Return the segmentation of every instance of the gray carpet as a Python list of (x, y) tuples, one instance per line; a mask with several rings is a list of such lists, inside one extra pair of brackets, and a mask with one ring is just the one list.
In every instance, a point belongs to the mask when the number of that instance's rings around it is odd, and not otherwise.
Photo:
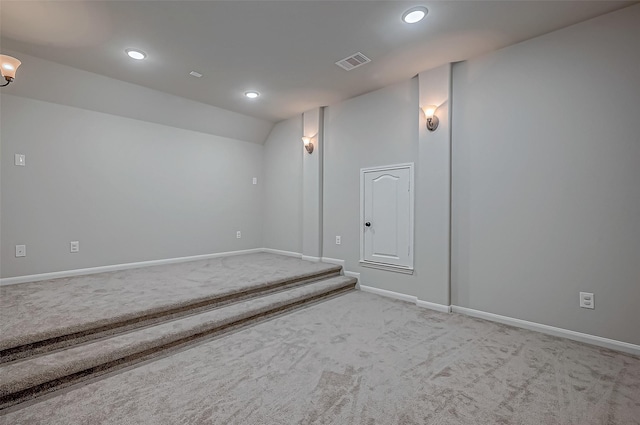
[(309, 262), (294, 258), (264, 253), (258, 253), (120, 271), (6, 286), (0, 287), (0, 349), (12, 347), (112, 323), (121, 320), (135, 319), (145, 312), (150, 314), (197, 300), (220, 296), (238, 291), (240, 287), (257, 287), (293, 279), (297, 276), (341, 269), (335, 265)]
[(459, 315), (439, 313), (362, 292), (353, 292), (211, 341), (100, 380), (58, 394), (34, 404), (11, 408), (0, 419), (1, 425), (140, 424), (368, 424), (519, 424), (632, 425), (640, 423), (640, 359), (613, 351)]
[[(52, 380), (63, 380), (65, 384), (70, 375), (80, 374), (83, 380), (93, 374), (85, 371), (97, 368), (101, 373), (104, 366), (115, 363), (119, 369), (137, 361), (142, 357), (147, 358), (160, 354), (166, 347), (191, 342), (240, 324), (247, 320), (257, 321), (266, 316), (275, 314), (305, 303), (314, 301), (353, 289), (356, 283), (354, 278), (339, 276), (245, 301), (239, 302), (193, 315), (124, 333), (92, 342), (80, 344), (72, 347), (0, 366), (0, 402), (9, 395), (18, 392), (29, 390), (29, 399), (34, 395), (39, 395), (36, 387), (44, 385), (46, 389), (55, 388), (60, 385), (48, 386)], [(0, 408), (6, 407), (0, 403)], [(68, 379), (72, 382), (77, 379)]]

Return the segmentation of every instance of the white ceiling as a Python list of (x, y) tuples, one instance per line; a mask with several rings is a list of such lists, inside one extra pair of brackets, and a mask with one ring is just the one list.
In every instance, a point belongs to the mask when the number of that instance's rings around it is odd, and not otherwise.
[[(316, 0), (294, 1), (41, 1), (2, 1), (0, 7), (1, 47), (10, 49), (245, 114), (274, 121), (290, 117), (318, 106), (328, 105), (414, 76), (419, 72), (450, 62), (459, 61), (540, 35), (636, 3), (613, 1), (335, 1)], [(347, 72), (333, 63), (359, 51), (372, 59), (371, 63)], [(409, 26), (401, 21), (402, 12), (415, 5), (425, 5), (430, 10), (427, 19)], [(125, 55), (124, 49), (133, 47), (146, 51), (148, 59), (134, 62)], [(259, 90), (263, 96), (255, 100), (247, 100), (242, 94), (249, 89)], [(188, 75), (193, 69), (205, 75), (198, 79)]]

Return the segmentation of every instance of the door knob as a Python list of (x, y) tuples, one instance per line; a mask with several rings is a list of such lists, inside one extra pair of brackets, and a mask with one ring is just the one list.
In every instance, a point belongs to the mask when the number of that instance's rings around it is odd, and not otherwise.
[(366, 222), (365, 225), (366, 227), (370, 227), (371, 225), (371, 223), (370, 222)]

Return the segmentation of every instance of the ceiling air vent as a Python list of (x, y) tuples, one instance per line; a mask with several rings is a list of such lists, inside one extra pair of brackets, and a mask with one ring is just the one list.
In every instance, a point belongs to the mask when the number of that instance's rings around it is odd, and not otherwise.
[(346, 70), (349, 71), (372, 61), (364, 55), (359, 52), (335, 63), (337, 65)]

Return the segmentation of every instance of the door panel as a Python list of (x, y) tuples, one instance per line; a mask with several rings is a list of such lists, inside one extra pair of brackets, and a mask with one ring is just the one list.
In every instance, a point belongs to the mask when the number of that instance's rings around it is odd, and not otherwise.
[(412, 268), (411, 253), (411, 234), (412, 230), (411, 219), (411, 170), (408, 166), (403, 168), (363, 171), (363, 245), (362, 259), (366, 262), (372, 262)]

